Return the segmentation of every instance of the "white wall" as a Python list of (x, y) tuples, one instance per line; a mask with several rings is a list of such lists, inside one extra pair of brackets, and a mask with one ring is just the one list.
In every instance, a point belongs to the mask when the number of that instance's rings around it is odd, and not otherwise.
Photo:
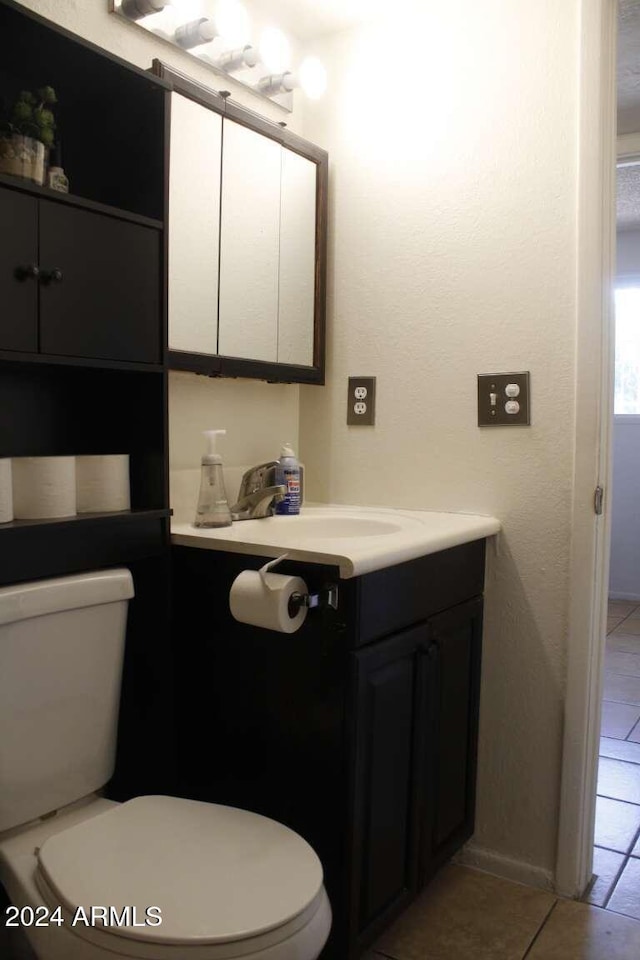
[[(176, 490), (182, 490), (184, 485), (174, 482), (174, 470), (198, 469), (203, 445), (200, 430), (213, 427), (227, 428), (230, 440), (220, 443), (226, 467), (238, 467), (255, 462), (256, 448), (265, 451), (257, 459), (277, 458), (282, 442), (288, 440), (298, 445), (297, 425), (299, 400), (298, 387), (293, 385), (275, 385), (239, 380), (216, 380), (189, 374), (172, 373), (169, 382), (169, 396), (171, 439), (172, 503)], [(149, 68), (156, 57), (213, 89), (231, 89), (235, 100), (277, 121), (285, 120), (290, 129), (299, 130), (302, 104), (297, 103), (293, 115), (255, 96), (229, 78), (222, 78), (198, 64), (191, 56), (108, 12), (108, 0), (21, 0), (23, 5), (143, 69)], [(260, 442), (256, 443), (255, 424), (259, 424)], [(232, 468), (229, 474), (235, 485), (236, 475)], [(229, 498), (236, 492), (230, 484)], [(187, 486), (192, 500), (192, 483)]]
[[(577, 132), (579, 52), (579, 2), (468, 2), (416, 4), (412, 15), (376, 29), (358, 29), (327, 41), (321, 53), (330, 70), (332, 94), (305, 118), (305, 135), (322, 143), (330, 154), (329, 378), (326, 391), (301, 388), (301, 454), (306, 463), (309, 496), (320, 499), (496, 514), (505, 526), (496, 554), (491, 549), (487, 590), (476, 847), (491, 852), (479, 861), (517, 874), (545, 883), (554, 865), (557, 835), (567, 621), (572, 471), (576, 272)], [(480, 429), (476, 426), (476, 373), (531, 370), (532, 427)], [(345, 426), (347, 375), (377, 375), (377, 425), (371, 428)]]

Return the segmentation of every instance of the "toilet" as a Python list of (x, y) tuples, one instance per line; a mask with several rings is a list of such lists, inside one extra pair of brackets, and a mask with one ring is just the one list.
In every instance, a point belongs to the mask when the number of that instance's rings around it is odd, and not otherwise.
[(130, 571), (117, 569), (0, 588), (0, 879), (12, 904), (6, 917), (23, 930), (40, 960), (112, 960), (119, 957), (153, 960), (317, 960), (332, 924), (319, 858), (304, 839), (280, 823), (246, 810), (166, 796), (141, 796), (120, 804), (98, 795), (113, 773), (128, 600), (134, 595)]

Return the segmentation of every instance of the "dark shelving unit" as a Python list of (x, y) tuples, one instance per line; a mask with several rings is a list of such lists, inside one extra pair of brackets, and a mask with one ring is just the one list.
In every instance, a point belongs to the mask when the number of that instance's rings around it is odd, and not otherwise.
[[(172, 778), (172, 737), (169, 623), (169, 544), (166, 295), (164, 212), (166, 82), (104, 51), (10, 0), (0, 0), (0, 96), (11, 101), (20, 90), (53, 85), (58, 99), (54, 111), (71, 193), (64, 194), (0, 173), (0, 457), (129, 454), (131, 511), (30, 521), (18, 520), (0, 525), (0, 585), (123, 565), (133, 572), (135, 596), (130, 604), (118, 758), (111, 794), (123, 798), (134, 793), (170, 789)], [(164, 745), (155, 752), (146, 748), (151, 742)]]

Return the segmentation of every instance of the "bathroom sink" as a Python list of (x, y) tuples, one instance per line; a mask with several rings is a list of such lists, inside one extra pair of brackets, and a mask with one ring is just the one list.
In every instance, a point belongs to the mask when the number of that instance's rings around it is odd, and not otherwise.
[(341, 578), (349, 578), (495, 534), (500, 530), (500, 523), (494, 517), (477, 515), (325, 504), (304, 507), (299, 516), (276, 516), (256, 520), (236, 521), (229, 527), (210, 529), (195, 528), (191, 523), (171, 522), (172, 542), (179, 545), (275, 558), (286, 553), (288, 558), (338, 566)]
[(299, 538), (347, 538), (381, 536), (398, 533), (402, 528), (400, 524), (367, 517), (349, 516), (310, 516), (300, 515), (289, 517), (266, 518), (277, 524), (283, 535)]

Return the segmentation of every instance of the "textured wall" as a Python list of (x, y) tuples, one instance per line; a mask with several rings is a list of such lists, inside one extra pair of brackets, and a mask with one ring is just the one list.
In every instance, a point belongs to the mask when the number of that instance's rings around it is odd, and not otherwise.
[[(321, 54), (329, 65), (333, 95), (306, 117), (305, 134), (328, 148), (331, 164), (329, 385), (324, 392), (301, 388), (301, 454), (306, 461), (309, 495), (319, 499), (494, 514), (505, 524), (497, 551), (489, 556), (476, 846), (532, 866), (531, 876), (543, 882), (555, 860), (566, 645), (574, 378), (579, 3), (553, 0), (465, 2), (416, 4), (413, 15), (377, 29), (357, 29), (328, 41)], [(476, 425), (476, 373), (531, 370), (532, 427), (479, 429)], [(371, 429), (345, 426), (346, 376), (377, 375), (377, 425)]]
[[(219, 381), (188, 374), (176, 375), (170, 377), (171, 467), (180, 469), (199, 466), (203, 440), (199, 431), (209, 426), (225, 427), (236, 434), (227, 448), (226, 465), (252, 464), (256, 446), (268, 450), (268, 458), (277, 457), (283, 440), (292, 440), (297, 446), (298, 386), (255, 384), (240, 380)], [(202, 67), (187, 54), (108, 13), (108, 0), (24, 0), (23, 5), (143, 69), (148, 69), (155, 56), (213, 89), (230, 88), (235, 100), (277, 121), (284, 119), (294, 131), (300, 124), (301, 105), (297, 105), (295, 114), (284, 114), (282, 110), (253, 95), (242, 87)], [(256, 442), (251, 420), (245, 416), (248, 397), (255, 406), (260, 424), (260, 442)], [(189, 415), (190, 405), (195, 399), (199, 405), (195, 416)]]

